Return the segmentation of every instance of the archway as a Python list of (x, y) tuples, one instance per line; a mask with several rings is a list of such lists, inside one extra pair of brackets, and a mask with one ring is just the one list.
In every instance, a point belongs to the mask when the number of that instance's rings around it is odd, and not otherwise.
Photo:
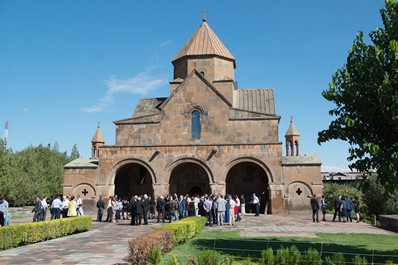
[[(251, 202), (250, 201), (254, 192), (259, 198), (260, 200), (260, 213), (264, 213), (266, 208), (268, 213), (271, 213), (270, 204), (271, 206), (267, 173), (260, 166), (255, 163), (251, 162), (242, 162), (233, 166), (229, 171), (227, 175), (226, 184), (226, 193), (232, 195), (244, 195), (247, 202)], [(246, 203), (246, 208), (247, 212), (253, 212), (253, 205)]]
[(115, 179), (115, 195), (122, 198), (126, 197), (130, 198), (134, 195), (140, 195), (145, 194), (153, 196), (154, 191), (153, 188), (151, 176), (148, 170), (144, 166), (137, 163), (130, 163), (123, 166), (117, 171)]
[(195, 163), (190, 162), (186, 162), (177, 166), (177, 167), (172, 170), (170, 178), (170, 186), (169, 190), (170, 194), (178, 193), (178, 195), (183, 194), (196, 195), (210, 194), (211, 191), (209, 183), (209, 178), (205, 170), (199, 165)]

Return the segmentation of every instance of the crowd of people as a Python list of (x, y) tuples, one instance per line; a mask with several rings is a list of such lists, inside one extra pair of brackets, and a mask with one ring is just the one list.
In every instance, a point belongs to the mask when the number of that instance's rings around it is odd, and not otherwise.
[[(338, 196), (334, 202), (334, 207), (333, 222), (335, 222), (337, 217), (339, 222), (353, 222), (353, 211), (356, 217), (356, 222), (359, 223), (360, 221), (360, 216), (361, 204), (358, 198), (356, 196), (353, 201), (350, 197), (346, 196)], [(310, 202), (312, 211), (312, 216), (313, 222), (319, 222), (319, 218), (318, 213), (321, 208), (322, 211), (322, 221), (326, 221), (326, 213), (327, 203), (323, 194), (321, 197), (320, 203), (315, 194), (312, 197)]]
[(84, 216), (83, 205), (82, 201), (79, 195), (75, 196), (63, 195), (65, 196), (55, 196), (51, 202), (49, 198), (45, 197), (42, 199), (36, 196), (35, 205), (32, 211), (33, 215), (33, 222), (45, 221), (47, 216), (47, 212), (49, 211), (51, 215), (50, 216), (50, 220), (63, 218), (80, 216)]
[[(130, 200), (127, 198), (122, 199), (117, 196), (110, 196), (106, 204), (101, 195), (95, 206), (98, 208), (97, 221), (102, 223), (103, 219), (103, 215), (106, 209), (107, 215), (106, 222), (117, 222), (122, 219), (129, 220), (131, 225), (148, 225), (148, 219), (153, 219), (157, 218), (157, 222), (172, 222), (190, 216), (203, 216), (207, 217), (207, 225), (223, 225), (225, 224), (234, 225), (236, 221), (240, 221), (245, 212), (246, 201), (244, 195), (239, 196), (225, 195), (227, 196), (217, 195), (189, 196), (188, 194), (179, 196), (176, 194), (164, 196), (159, 196), (156, 200), (150, 196), (145, 194), (141, 196), (135, 195)], [(259, 216), (260, 201), (254, 192), (248, 204), (252, 204), (256, 216)]]

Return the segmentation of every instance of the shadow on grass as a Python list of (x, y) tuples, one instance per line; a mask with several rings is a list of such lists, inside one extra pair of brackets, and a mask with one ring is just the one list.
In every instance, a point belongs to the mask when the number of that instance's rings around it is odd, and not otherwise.
[(356, 245), (348, 244), (326, 243), (314, 242), (291, 239), (284, 241), (275, 238), (265, 239), (233, 239), (235, 238), (227, 239), (218, 238), (220, 239), (194, 239), (191, 244), (199, 249), (213, 249), (223, 254), (232, 256), (237, 259), (244, 259), (248, 257), (255, 259), (260, 259), (262, 251), (272, 247), (274, 254), (280, 247), (288, 247), (295, 245), (303, 255), (310, 247), (321, 253), (323, 261), (327, 256), (331, 256), (338, 252), (343, 253), (347, 261), (351, 261), (356, 255), (367, 258), (369, 264), (374, 264), (378, 263), (383, 264), (388, 260), (394, 261), (394, 263), (398, 263), (398, 245), (396, 250), (372, 250), (368, 248), (372, 245)]

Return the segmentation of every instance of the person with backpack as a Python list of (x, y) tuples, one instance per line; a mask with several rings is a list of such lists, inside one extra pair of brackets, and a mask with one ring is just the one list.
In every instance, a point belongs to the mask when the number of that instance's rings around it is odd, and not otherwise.
[(353, 222), (352, 221), (352, 211), (354, 207), (352, 200), (348, 197), (346, 198), (347, 212), (347, 221)]

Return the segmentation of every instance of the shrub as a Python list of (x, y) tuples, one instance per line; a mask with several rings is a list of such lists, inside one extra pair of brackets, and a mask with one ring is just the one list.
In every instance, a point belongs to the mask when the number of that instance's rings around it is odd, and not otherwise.
[(202, 252), (201, 252), (198, 257), (197, 259), (198, 263), (198, 265), (219, 265), (221, 264), (223, 259), (222, 258), (221, 254), (216, 251), (212, 250), (206, 250)]
[(288, 264), (289, 256), (289, 249), (282, 246), (282, 247), (277, 250), (277, 253), (275, 259), (275, 264), (278, 265)]
[(303, 264), (310, 265), (322, 265), (322, 259), (320, 254), (317, 250), (310, 247), (307, 251), (303, 257)]
[(361, 257), (357, 255), (352, 259), (352, 263), (356, 265), (367, 265), (367, 259), (365, 257)]
[(272, 248), (268, 248), (268, 249), (261, 252), (261, 264), (266, 265), (273, 265), (274, 263), (275, 258), (274, 255), (273, 250)]
[(174, 231), (173, 238), (173, 243), (176, 245), (180, 244), (193, 237), (202, 230), (206, 223), (206, 218), (204, 217), (189, 217), (172, 223), (168, 224), (155, 228), (158, 230), (172, 230)]
[(150, 251), (149, 260), (150, 264), (156, 265), (159, 264), (162, 258), (162, 253), (159, 247), (155, 246), (154, 246), (151, 252)]
[(345, 258), (343, 254), (341, 253), (337, 253), (332, 256), (329, 256), (325, 258), (325, 261), (327, 265), (344, 265), (345, 263)]
[[(177, 260), (176, 256), (173, 255), (168, 263), (168, 265), (179, 265), (178, 261)], [(189, 262), (188, 263), (189, 265)]]
[(3, 250), (11, 248), (35, 243), (57, 238), (90, 230), (92, 226), (92, 220), (90, 216), (84, 216), (86, 217), (69, 218), (45, 221), (32, 223), (22, 224), (4, 227), (0, 228), (0, 238), (3, 238), (0, 242), (0, 250)]
[(133, 264), (137, 264), (148, 261), (151, 253), (156, 246), (163, 253), (170, 251), (173, 247), (173, 231), (169, 230), (156, 230), (135, 239), (129, 241), (129, 256), (125, 259)]

